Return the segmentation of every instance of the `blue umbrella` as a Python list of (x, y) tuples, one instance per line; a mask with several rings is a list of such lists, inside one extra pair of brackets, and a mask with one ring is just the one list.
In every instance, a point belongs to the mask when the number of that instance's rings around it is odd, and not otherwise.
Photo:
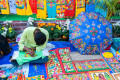
[(102, 16), (98, 13), (93, 12), (87, 13), (83, 12), (79, 14), (74, 20), (70, 22), (69, 33), (69, 40), (78, 51), (82, 54), (99, 54), (104, 51), (104, 49), (108, 47), (112, 42), (112, 25)]

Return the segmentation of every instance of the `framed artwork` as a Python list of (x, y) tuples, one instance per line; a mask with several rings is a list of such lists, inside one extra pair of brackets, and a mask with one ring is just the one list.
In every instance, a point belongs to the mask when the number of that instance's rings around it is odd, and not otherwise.
[(108, 70), (103, 70), (105, 71), (93, 71), (89, 72), (89, 76), (91, 79), (92, 80), (114, 80), (114, 78), (113, 78)]
[(120, 80), (120, 73), (113, 73), (112, 76), (113, 76), (115, 80)]
[(102, 53), (102, 55), (105, 60), (108, 64), (112, 70), (112, 71), (116, 73), (120, 72), (120, 67), (119, 69), (120, 63), (119, 62), (110, 50), (106, 50), (106, 51)]

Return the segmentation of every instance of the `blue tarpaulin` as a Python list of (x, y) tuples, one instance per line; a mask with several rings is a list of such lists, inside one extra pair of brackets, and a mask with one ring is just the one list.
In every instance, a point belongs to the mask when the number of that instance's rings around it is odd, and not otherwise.
[[(38, 75), (44, 75), (45, 79), (47, 77), (46, 73), (45, 64), (31, 64), (30, 62), (29, 67), (29, 72), (28, 77), (30, 77)], [(12, 56), (14, 51), (18, 51), (18, 44), (16, 43), (10, 43), (9, 45), (11, 46), (12, 50), (10, 54), (6, 55), (5, 55), (1, 58), (0, 59), (0, 65), (5, 64), (11, 64), (11, 62), (9, 62), (10, 58), (10, 56)], [(48, 42), (52, 44), (56, 46), (55, 47), (54, 49), (61, 48), (70, 47), (71, 51), (72, 52), (77, 51), (75, 47), (74, 49), (74, 47), (70, 42), (64, 41), (50, 41)]]

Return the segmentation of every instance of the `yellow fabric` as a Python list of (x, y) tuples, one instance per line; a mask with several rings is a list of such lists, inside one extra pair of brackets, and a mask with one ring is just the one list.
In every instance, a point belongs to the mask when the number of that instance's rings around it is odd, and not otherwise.
[(24, 9), (20, 9), (16, 8), (17, 14), (18, 15), (25, 15), (25, 7)]
[(106, 52), (102, 55), (106, 58), (112, 58), (113, 56), (114, 55), (110, 52)]
[(4, 14), (9, 14), (10, 12), (8, 2), (8, 0), (3, 1), (5, 0), (1, 0), (1, 5), (3, 5), (3, 8), (7, 8), (5, 9), (1, 9), (1, 13)]
[[(57, 9), (57, 13), (64, 13), (65, 11), (65, 5), (60, 5), (56, 7)], [(61, 10), (58, 10), (59, 9)]]
[[(46, 0), (38, 0), (37, 3), (38, 4), (42, 4), (43, 2), (44, 6), (44, 9), (37, 9), (37, 18), (39, 18), (46, 19), (47, 15), (46, 12), (47, 14), (46, 9), (47, 11), (46, 6)], [(37, 5), (37, 7), (38, 7), (38, 6)]]
[(78, 0), (76, 0), (76, 10), (75, 17), (77, 17), (81, 12), (85, 12), (85, 4), (85, 0), (81, 0), (82, 6), (84, 6), (83, 8), (77, 8), (78, 6), (77, 7)]
[(18, 15), (32, 15), (32, 11), (29, 3), (29, 0), (26, 0), (27, 8), (25, 5), (25, 0), (21, 1), (23, 0), (17, 0), (16, 3), (17, 6), (22, 7), (24, 4), (24, 8), (23, 9), (17, 8), (16, 9)]
[(25, 1), (17, 0), (16, 3), (17, 6), (22, 7), (23, 4), (24, 6), (24, 8), (23, 9), (17, 8), (16, 9), (17, 15), (25, 15)]
[(27, 0), (26, 4), (27, 2), (26, 14), (27, 15), (32, 15), (32, 11), (29, 3), (29, 0)]

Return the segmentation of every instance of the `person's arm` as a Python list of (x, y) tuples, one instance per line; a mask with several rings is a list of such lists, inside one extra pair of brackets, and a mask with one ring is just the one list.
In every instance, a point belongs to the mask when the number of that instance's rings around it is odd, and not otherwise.
[(32, 49), (25, 46), (25, 42), (27, 39), (26, 40), (27, 35), (26, 37), (27, 31), (27, 29), (25, 29), (22, 34), (21, 38), (18, 44), (19, 46), (19, 50), (22, 51), (28, 51), (30, 56), (33, 56), (35, 53)]
[(27, 29), (25, 29), (22, 34), (22, 35), (18, 44), (19, 46), (19, 50), (22, 51), (24, 50), (25, 42), (27, 38)]
[(29, 48), (25, 46), (24, 45), (24, 49), (22, 50), (28, 51), (29, 55), (33, 57), (34, 57), (35, 51), (34, 53), (33, 48)]

